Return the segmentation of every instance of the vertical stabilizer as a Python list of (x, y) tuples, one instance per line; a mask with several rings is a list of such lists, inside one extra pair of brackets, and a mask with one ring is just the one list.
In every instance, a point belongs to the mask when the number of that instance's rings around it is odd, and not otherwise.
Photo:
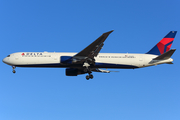
[(171, 31), (158, 43), (148, 52), (145, 54), (149, 54), (160, 55), (170, 50), (172, 44), (174, 39), (177, 32), (178, 31)]

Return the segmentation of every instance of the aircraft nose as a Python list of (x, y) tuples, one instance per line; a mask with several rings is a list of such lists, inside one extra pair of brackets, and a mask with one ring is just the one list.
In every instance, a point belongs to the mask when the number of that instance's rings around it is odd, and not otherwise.
[(8, 62), (8, 58), (7, 57), (2, 60), (2, 61), (7, 64)]

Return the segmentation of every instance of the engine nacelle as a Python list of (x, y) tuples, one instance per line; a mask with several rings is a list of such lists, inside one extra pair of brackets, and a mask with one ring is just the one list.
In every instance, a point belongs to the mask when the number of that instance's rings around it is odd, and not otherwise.
[(86, 73), (82, 70), (77, 69), (73, 68), (67, 68), (66, 71), (66, 76), (76, 76), (81, 74), (85, 74)]

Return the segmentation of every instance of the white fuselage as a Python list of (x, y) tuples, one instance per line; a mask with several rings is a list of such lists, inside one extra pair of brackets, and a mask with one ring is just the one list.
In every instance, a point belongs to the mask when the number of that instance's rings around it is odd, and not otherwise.
[[(99, 53), (97, 57), (95, 57), (95, 68), (120, 68), (131, 69), (144, 67), (161, 64), (166, 63), (170, 63), (174, 60), (170, 58), (165, 60), (154, 60), (152, 59), (157, 57), (157, 55), (145, 54), (133, 54), (125, 53), (127, 54), (119, 53)], [(73, 56), (78, 53), (68, 53), (58, 52), (60, 53), (52, 52), (17, 52), (19, 53), (14, 53), (3, 59), (3, 62), (7, 64), (12, 66), (23, 67), (67, 67), (73, 67), (73, 64), (69, 64), (71, 65), (61, 63), (61, 56)], [(83, 67), (81, 66), (83, 65), (79, 66), (79, 67)], [(75, 66), (78, 67), (77, 65)]]

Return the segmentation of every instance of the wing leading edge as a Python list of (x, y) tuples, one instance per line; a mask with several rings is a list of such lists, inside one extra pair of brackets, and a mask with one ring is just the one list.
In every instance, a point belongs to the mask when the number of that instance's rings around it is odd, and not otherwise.
[(83, 66), (80, 68), (76, 68), (77, 71), (84, 71), (80, 74), (88, 73), (89, 75), (86, 76), (87, 81), (88, 80), (93, 78), (92, 71), (99, 72), (109, 73), (110, 71), (103, 70), (97, 69), (99, 68), (95, 69), (92, 67), (95, 65), (95, 61), (94, 57), (96, 57), (102, 48), (104, 44), (104, 42), (109, 35), (109, 34), (113, 32), (114, 30), (104, 33), (98, 38), (88, 46), (80, 52), (76, 54), (76, 55), (71, 58), (72, 59), (72, 63), (75, 64), (80, 64)]
[(73, 58), (83, 58), (81, 57), (86, 58), (84, 57), (92, 58), (92, 59), (97, 56), (100, 51), (102, 48), (104, 44), (104, 42), (109, 35), (109, 34), (113, 32), (114, 30), (107, 32), (102, 34), (101, 36), (88, 46), (80, 52), (76, 54)]

